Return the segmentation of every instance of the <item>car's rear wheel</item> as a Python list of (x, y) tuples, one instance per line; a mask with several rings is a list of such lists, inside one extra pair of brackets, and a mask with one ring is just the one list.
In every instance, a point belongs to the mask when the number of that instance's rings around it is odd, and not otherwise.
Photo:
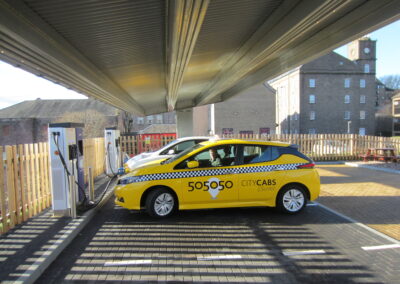
[(163, 218), (167, 217), (173, 214), (177, 207), (177, 203), (174, 194), (170, 191), (166, 189), (155, 189), (149, 194), (146, 200), (146, 210), (148, 214), (154, 217)]
[(278, 195), (277, 202), (277, 206), (280, 211), (290, 214), (294, 214), (299, 212), (306, 206), (307, 202), (307, 196), (304, 190), (301, 186), (297, 185), (288, 185), (281, 190)]

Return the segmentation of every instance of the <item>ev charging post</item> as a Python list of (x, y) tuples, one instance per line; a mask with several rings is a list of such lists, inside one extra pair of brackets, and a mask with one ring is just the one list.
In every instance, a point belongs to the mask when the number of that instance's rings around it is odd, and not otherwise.
[(116, 127), (105, 128), (105, 138), (106, 160), (106, 173), (107, 175), (111, 175), (113, 176), (117, 174), (121, 164), (121, 154), (119, 142), (120, 132)]
[[(55, 123), (49, 125), (49, 129), (48, 134), (50, 149), (51, 177), (52, 203), (53, 214), (60, 216), (72, 216), (76, 214), (76, 201), (82, 201), (85, 199), (84, 184), (83, 151), (83, 130), (84, 124), (78, 123)], [(75, 189), (71, 194), (70, 188)], [(75, 190), (78, 186), (81, 190)], [(71, 184), (74, 179), (75, 183)]]

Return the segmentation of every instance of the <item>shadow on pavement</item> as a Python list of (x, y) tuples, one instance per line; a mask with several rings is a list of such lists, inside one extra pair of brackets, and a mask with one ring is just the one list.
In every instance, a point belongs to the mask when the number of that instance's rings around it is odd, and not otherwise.
[[(61, 255), (39, 279), (40, 283), (104, 281), (151, 282), (156, 281), (229, 283), (233, 282), (318, 283), (354, 283), (359, 281), (377, 282), (374, 271), (348, 257), (335, 242), (328, 242), (324, 236), (332, 234), (329, 223), (348, 225), (346, 221), (328, 213), (320, 214), (317, 207), (309, 207), (303, 212), (295, 216), (282, 215), (270, 209), (263, 208), (183, 211), (166, 220), (156, 220), (143, 213), (132, 213), (109, 202), (99, 215)], [(313, 251), (314, 254), (287, 256), (283, 252), (298, 252)], [(317, 224), (323, 224), (321, 230), (327, 230), (320, 235), (315, 232)], [(342, 232), (332, 229), (340, 240)], [(122, 261), (127, 261), (131, 264), (124, 264), (117, 264)]]

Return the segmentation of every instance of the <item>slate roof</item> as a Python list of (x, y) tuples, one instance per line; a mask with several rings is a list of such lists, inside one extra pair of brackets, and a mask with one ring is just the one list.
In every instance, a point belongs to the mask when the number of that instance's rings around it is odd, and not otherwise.
[(61, 117), (64, 113), (77, 112), (83, 112), (87, 110), (95, 110), (106, 116), (117, 116), (118, 109), (99, 101), (91, 99), (58, 100), (46, 100), (38, 99), (31, 101), (25, 101), (3, 109), (0, 109), (0, 118), (42, 118)]

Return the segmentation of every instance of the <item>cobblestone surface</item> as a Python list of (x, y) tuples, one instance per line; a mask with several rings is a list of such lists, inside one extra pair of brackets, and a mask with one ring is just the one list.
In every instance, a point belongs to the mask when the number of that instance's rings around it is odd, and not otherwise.
[[(155, 220), (142, 213), (130, 213), (126, 210), (115, 207), (111, 200), (98, 216), (60, 256), (38, 281), (42, 283), (76, 282), (83, 283), (92, 280), (107, 282), (123, 282), (128, 281), (138, 283), (166, 282), (229, 283), (235, 282), (256, 283), (352, 283), (356, 282), (375, 283), (395, 283), (399, 278), (400, 257), (399, 249), (392, 249), (376, 251), (363, 251), (362, 246), (381, 245), (389, 244), (387, 240), (339, 217), (318, 206), (310, 206), (303, 212), (298, 215), (291, 216), (280, 214), (274, 210), (261, 208), (184, 211), (167, 220)], [(129, 264), (117, 264), (126, 260)], [(289, 252), (299, 255), (284, 255)]]
[(367, 162), (363, 162), (359, 161), (360, 162), (353, 162), (360, 165), (364, 165), (378, 168), (385, 169), (390, 169), (400, 171), (400, 161), (396, 163), (390, 162), (372, 161)]
[(363, 168), (357, 168), (344, 165), (326, 165), (317, 167), (321, 177), (321, 196), (317, 201), (339, 212), (373, 228), (395, 239), (400, 240), (400, 174), (390, 173)]

